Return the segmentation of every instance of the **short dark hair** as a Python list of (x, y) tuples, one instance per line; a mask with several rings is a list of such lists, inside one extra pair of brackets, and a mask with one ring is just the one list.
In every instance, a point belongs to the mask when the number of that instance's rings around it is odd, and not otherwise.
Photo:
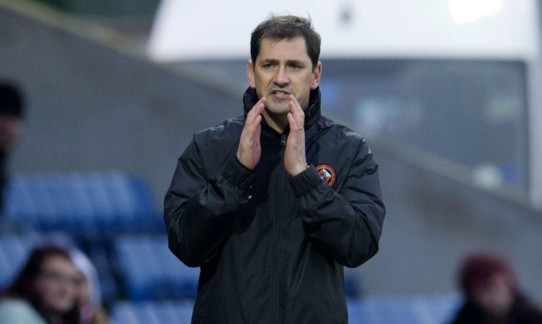
[(306, 46), (307, 53), (311, 60), (313, 69), (317, 66), (319, 60), (321, 40), (320, 36), (313, 28), (310, 19), (306, 19), (301, 17), (291, 15), (279, 16), (272, 15), (272, 16), (258, 25), (252, 33), (251, 38), (250, 49), (252, 62), (255, 63), (260, 51), (261, 42), (265, 38), (280, 40), (283, 39), (290, 39), (298, 37), (304, 37)]
[(0, 82), (0, 115), (4, 115), (13, 116), (17, 117), (22, 118), (24, 114), (24, 109), (23, 96), (20, 90), (16, 85), (9, 82)]

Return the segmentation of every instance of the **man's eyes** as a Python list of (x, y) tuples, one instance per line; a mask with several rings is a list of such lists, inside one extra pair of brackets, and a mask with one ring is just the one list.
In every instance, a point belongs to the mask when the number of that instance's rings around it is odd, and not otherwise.
[[(300, 65), (296, 64), (288, 64), (286, 67), (291, 70), (298, 70), (304, 68)], [(277, 64), (271, 63), (266, 63), (261, 65), (263, 69), (269, 69), (276, 68), (277, 66)]]

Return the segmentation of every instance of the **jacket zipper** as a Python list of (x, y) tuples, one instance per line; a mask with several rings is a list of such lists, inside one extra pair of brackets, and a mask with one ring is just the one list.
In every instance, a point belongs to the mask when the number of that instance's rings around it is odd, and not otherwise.
[[(279, 271), (280, 253), (280, 248), (282, 235), (282, 217), (284, 213), (282, 204), (277, 204), (280, 206), (278, 214), (276, 215), (274, 230), (274, 244), (272, 274), (272, 313), (273, 323), (281, 324), (279, 315), (280, 309), (280, 275)], [(284, 182), (284, 174), (280, 174), (278, 198), (280, 202), (284, 198), (282, 197)], [(287, 140), (287, 134), (282, 134), (281, 136), (282, 156), (284, 156), (284, 152)]]

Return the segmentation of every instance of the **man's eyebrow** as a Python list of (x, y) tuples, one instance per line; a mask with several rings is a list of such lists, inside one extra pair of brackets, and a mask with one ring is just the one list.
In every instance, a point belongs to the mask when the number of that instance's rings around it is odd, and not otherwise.
[(285, 62), (289, 65), (293, 65), (291, 64), (296, 65), (303, 66), (304, 64), (304, 62), (299, 60), (287, 60), (287, 62)]
[[(265, 58), (267, 59), (262, 59), (260, 62), (260, 64), (271, 64), (269, 63), (275, 64), (279, 62), (279, 60), (271, 58)], [(288, 65), (295, 65), (304, 66), (304, 62), (300, 60), (296, 60), (294, 59), (292, 60), (287, 60), (286, 63)]]
[(267, 58), (265, 59), (263, 59), (259, 62), (262, 64), (277, 63), (278, 61), (277, 59)]

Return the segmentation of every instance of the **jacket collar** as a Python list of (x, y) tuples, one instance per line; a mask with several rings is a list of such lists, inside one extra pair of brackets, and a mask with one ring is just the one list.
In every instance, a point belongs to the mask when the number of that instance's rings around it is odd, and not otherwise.
[[(305, 121), (304, 125), (305, 129), (307, 129), (319, 120), (321, 116), (321, 96), (319, 86), (317, 89), (311, 90), (310, 95), (309, 102), (309, 106), (305, 112)], [(255, 89), (249, 87), (245, 92), (243, 98), (244, 109), (244, 113), (245, 119), (250, 109), (257, 103), (258, 99)], [(264, 122), (266, 123), (264, 118)]]

